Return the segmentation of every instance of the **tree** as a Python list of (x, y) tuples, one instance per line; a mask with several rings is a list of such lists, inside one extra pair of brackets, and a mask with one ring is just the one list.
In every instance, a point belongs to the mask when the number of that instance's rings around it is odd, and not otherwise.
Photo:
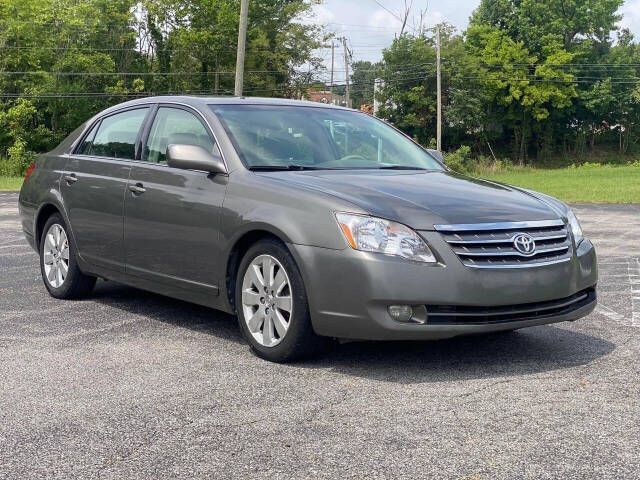
[[(6, 155), (8, 148), (20, 139), (26, 149), (41, 151), (50, 148), (71, 131), (98, 111), (128, 98), (145, 95), (175, 93), (227, 93), (232, 91), (240, 0), (82, 0), (0, 0), (0, 126), (10, 118), (21, 118), (22, 130), (7, 128), (0, 134), (0, 158)], [(320, 60), (312, 54), (325, 38), (318, 27), (300, 23), (294, 20), (311, 9), (311, 0), (252, 0), (248, 38), (246, 88), (247, 94), (264, 96), (281, 95), (295, 96), (309, 79), (299, 76), (295, 68), (307, 63), (318, 69)], [(24, 115), (34, 109), (34, 115)]]
[[(558, 43), (551, 41), (543, 47), (540, 56), (530, 54), (523, 41), (517, 42), (500, 30), (485, 26), (473, 26), (467, 32), (467, 43), (472, 58), (477, 59), (479, 75), (485, 79), (481, 82), (489, 93), (489, 97), (498, 106), (503, 108), (503, 117), (513, 125), (513, 148), (514, 158), (523, 163), (527, 156), (528, 137), (533, 130), (543, 131), (552, 110), (556, 111), (570, 107), (573, 98), (577, 96), (572, 74), (558, 67), (569, 64), (574, 57)], [(539, 145), (539, 150), (545, 149), (544, 142)]]
[(588, 39), (603, 43), (608, 41), (611, 32), (617, 30), (617, 24), (621, 17), (616, 13), (625, 0), (483, 0), (471, 19), (471, 25), (486, 25), (503, 31), (515, 41), (522, 41), (531, 52), (539, 52), (549, 37), (559, 37), (565, 49), (569, 50), (574, 46)]
[(362, 104), (372, 105), (374, 101), (374, 86), (377, 75), (377, 65), (367, 61), (356, 61), (351, 65), (353, 73), (351, 75), (351, 95), (354, 108), (359, 109)]

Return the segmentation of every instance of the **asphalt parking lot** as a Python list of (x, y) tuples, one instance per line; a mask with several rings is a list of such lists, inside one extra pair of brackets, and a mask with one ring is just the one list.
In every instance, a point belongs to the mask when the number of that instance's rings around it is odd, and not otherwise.
[(92, 299), (70, 303), (49, 298), (40, 279), (37, 255), (26, 245), (19, 225), (16, 193), (0, 193), (0, 478), (102, 478), (117, 479), (142, 478), (455, 478), (464, 479), (561, 478), (640, 478), (640, 205), (578, 205), (575, 209), (588, 236), (597, 244), (600, 260), (600, 304), (595, 313), (578, 322), (531, 328), (513, 333), (428, 343), (356, 343), (341, 345), (317, 360), (290, 365), (274, 365), (253, 357), (241, 339), (233, 317), (109, 282), (99, 282)]

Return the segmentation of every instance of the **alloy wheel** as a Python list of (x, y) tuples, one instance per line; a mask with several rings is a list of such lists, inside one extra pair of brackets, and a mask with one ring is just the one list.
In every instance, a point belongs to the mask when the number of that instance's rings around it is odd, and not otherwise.
[(46, 233), (43, 251), (43, 259), (45, 276), (48, 283), (54, 288), (60, 288), (63, 284), (67, 276), (69, 269), (69, 244), (67, 235), (63, 227), (58, 224), (53, 224)]
[(293, 312), (293, 303), (291, 285), (287, 272), (282, 265), (275, 257), (266, 254), (257, 256), (248, 266), (245, 272), (242, 285), (242, 306), (244, 320), (253, 338), (262, 346), (271, 347), (278, 345), (284, 338), (289, 328)]

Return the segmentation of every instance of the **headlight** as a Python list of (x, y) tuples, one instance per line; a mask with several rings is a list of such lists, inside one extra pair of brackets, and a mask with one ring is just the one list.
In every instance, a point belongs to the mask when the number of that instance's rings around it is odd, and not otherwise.
[(580, 225), (576, 217), (570, 208), (567, 213), (567, 219), (573, 235), (576, 247), (582, 240), (583, 238), (583, 233)]
[(378, 218), (362, 215), (343, 213), (336, 213), (337, 220), (350, 246), (357, 250), (380, 253), (402, 257), (410, 260), (431, 263), (436, 263), (435, 257), (423, 239), (415, 232), (402, 224)]

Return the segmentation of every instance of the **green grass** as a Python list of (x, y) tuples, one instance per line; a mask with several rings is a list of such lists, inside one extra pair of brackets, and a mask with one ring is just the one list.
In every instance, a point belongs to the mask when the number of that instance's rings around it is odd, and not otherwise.
[(22, 185), (23, 177), (4, 177), (0, 176), (0, 191), (19, 191)]
[(603, 165), (585, 167), (545, 170), (525, 168), (521, 169), (514, 169), (504, 172), (478, 174), (480, 178), (485, 178), (542, 192), (548, 194), (566, 202), (619, 203), (640, 203), (640, 166), (618, 166)]
[[(547, 170), (526, 168), (497, 173), (489, 172), (478, 174), (477, 176), (542, 192), (553, 196), (567, 202), (640, 203), (640, 166), (609, 166), (596, 166)], [(23, 182), (23, 177), (0, 177), (0, 191), (19, 191)]]

